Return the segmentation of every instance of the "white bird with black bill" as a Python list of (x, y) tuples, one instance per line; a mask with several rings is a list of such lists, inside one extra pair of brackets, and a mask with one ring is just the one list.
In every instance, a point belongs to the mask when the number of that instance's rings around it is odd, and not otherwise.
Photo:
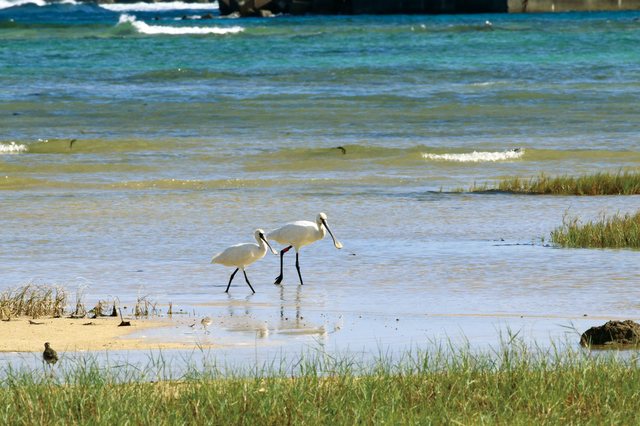
[(296, 265), (301, 285), (303, 284), (299, 263), (299, 251), (301, 247), (308, 245), (316, 241), (323, 239), (328, 231), (332, 238), (336, 248), (341, 249), (342, 245), (334, 236), (328, 225), (326, 213), (319, 213), (316, 217), (315, 222), (305, 221), (298, 221), (290, 223), (271, 231), (266, 234), (267, 239), (275, 241), (280, 244), (289, 246), (280, 251), (280, 274), (276, 279), (274, 284), (281, 284), (283, 277), (283, 255), (293, 247), (296, 252)]
[(267, 251), (267, 247), (272, 251), (274, 255), (278, 254), (271, 246), (265, 237), (263, 229), (256, 229), (254, 236), (258, 244), (252, 243), (245, 243), (232, 246), (219, 253), (212, 258), (211, 263), (221, 264), (228, 267), (237, 267), (231, 276), (227, 288), (224, 292), (228, 292), (233, 279), (238, 270), (242, 270), (246, 281), (253, 293), (256, 293), (248, 279), (246, 273), (245, 268), (252, 263), (264, 257)]

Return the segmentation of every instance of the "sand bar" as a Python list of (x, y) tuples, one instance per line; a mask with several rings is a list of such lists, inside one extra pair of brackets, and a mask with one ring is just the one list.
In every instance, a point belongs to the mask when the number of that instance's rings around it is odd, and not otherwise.
[(44, 342), (50, 342), (52, 347), (58, 351), (138, 350), (149, 349), (187, 349), (199, 347), (193, 344), (174, 342), (146, 342), (141, 339), (127, 337), (127, 336), (145, 329), (161, 327), (172, 327), (177, 325), (174, 321), (161, 319), (129, 320), (132, 326), (118, 327), (122, 319), (108, 317), (93, 319), (50, 318), (34, 319), (26, 317), (21, 317), (12, 320), (0, 322), (0, 352), (23, 352), (44, 351)]

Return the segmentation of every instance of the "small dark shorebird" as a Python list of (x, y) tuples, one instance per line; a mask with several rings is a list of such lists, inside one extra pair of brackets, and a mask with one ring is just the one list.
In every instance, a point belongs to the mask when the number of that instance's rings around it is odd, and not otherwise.
[(59, 359), (57, 354), (55, 350), (51, 348), (50, 343), (46, 342), (48, 343), (43, 344), (45, 345), (45, 349), (43, 353), (43, 359), (49, 364), (55, 364)]
[(205, 330), (205, 334), (210, 334), (209, 330), (208, 332), (208, 327), (212, 324), (212, 320), (210, 317), (206, 317), (201, 320), (201, 324), (202, 324)]

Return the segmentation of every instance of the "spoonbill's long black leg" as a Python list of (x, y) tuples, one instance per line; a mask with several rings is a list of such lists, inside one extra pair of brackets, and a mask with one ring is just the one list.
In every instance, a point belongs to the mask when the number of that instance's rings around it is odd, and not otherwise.
[(301, 285), (303, 285), (303, 281), (301, 275), (299, 264), (298, 257), (298, 253), (296, 253), (296, 268), (298, 272), (299, 277)]
[(281, 269), (280, 270), (280, 274), (275, 280), (274, 284), (281, 284), (281, 283), (283, 279), (283, 255), (293, 247), (291, 245), (286, 248), (280, 251), (280, 265)]
[(253, 293), (255, 293), (255, 291), (251, 285), (246, 274), (246, 271), (243, 271), (244, 275), (246, 281)]
[(237, 268), (231, 276), (229, 282), (227, 289), (226, 288), (225, 292), (228, 292), (232, 281), (236, 273), (238, 272), (239, 268)]

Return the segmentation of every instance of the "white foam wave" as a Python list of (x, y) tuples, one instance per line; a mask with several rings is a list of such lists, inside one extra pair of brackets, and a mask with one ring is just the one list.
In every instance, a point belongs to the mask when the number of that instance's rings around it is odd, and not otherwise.
[(238, 33), (244, 31), (243, 27), (236, 26), (227, 28), (215, 27), (183, 27), (161, 26), (152, 26), (140, 21), (137, 21), (135, 16), (124, 14), (120, 16), (118, 25), (128, 23), (134, 26), (140, 33), (147, 34), (168, 34), (172, 35), (193, 34), (229, 34)]
[(30, 3), (34, 4), (38, 6), (43, 6), (47, 3), (43, 0), (0, 0), (0, 9), (10, 8), (11, 7), (18, 6)]
[[(37, 6), (47, 6), (53, 3), (42, 0), (0, 0), (0, 9), (2, 9), (29, 4), (33, 4)], [(62, 4), (79, 4), (74, 0), (63, 0), (55, 3)]]
[(496, 81), (494, 82), (489, 82), (477, 83), (473, 83), (472, 86), (488, 86), (502, 84), (508, 83), (505, 81)]
[(0, 142), (0, 154), (11, 154), (29, 151), (26, 145), (19, 145), (12, 141), (10, 144), (1, 144)]
[(501, 152), (478, 152), (455, 154), (440, 154), (424, 153), (422, 154), (423, 158), (433, 160), (467, 162), (493, 162), (520, 159), (524, 154), (524, 149), (513, 149)]
[(174, 10), (196, 9), (201, 10), (219, 10), (218, 2), (204, 3), (187, 3), (179, 1), (175, 1), (171, 2), (165, 2), (145, 3), (145, 2), (125, 4), (100, 4), (99, 6), (105, 9), (115, 12), (148, 12)]

